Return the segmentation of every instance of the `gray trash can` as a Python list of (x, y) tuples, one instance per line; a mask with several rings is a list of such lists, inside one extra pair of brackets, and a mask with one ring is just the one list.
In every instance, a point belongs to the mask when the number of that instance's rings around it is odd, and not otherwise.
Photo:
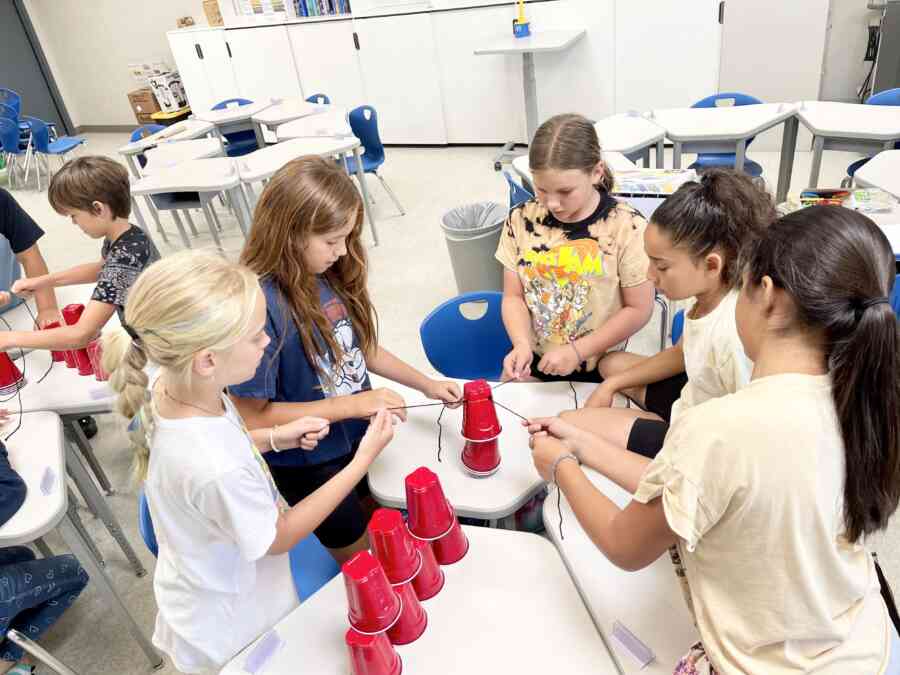
[(503, 268), (494, 257), (508, 210), (505, 206), (493, 201), (461, 206), (453, 209), (443, 216), (441, 225), (444, 233), (459, 294), (484, 290), (503, 290)]

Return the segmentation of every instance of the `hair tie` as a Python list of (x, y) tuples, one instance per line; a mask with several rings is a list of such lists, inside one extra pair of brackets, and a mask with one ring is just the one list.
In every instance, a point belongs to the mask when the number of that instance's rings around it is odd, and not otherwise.
[(860, 306), (863, 310), (876, 305), (881, 304), (890, 304), (890, 301), (888, 297), (880, 297), (861, 301)]
[(123, 321), (121, 324), (122, 327), (130, 337), (132, 341), (136, 343), (140, 343), (140, 338), (138, 334), (135, 329)]

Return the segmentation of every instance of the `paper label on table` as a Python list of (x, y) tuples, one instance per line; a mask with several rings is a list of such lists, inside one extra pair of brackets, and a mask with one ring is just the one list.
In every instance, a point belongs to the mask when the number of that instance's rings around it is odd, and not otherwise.
[(99, 400), (112, 397), (114, 393), (108, 385), (104, 385), (102, 386), (89, 389), (89, 394), (93, 400)]
[(265, 635), (260, 640), (250, 651), (245, 661), (244, 670), (252, 675), (258, 675), (264, 672), (267, 665), (284, 643), (276, 631), (272, 629)]
[(46, 496), (51, 494), (56, 482), (56, 477), (55, 473), (51, 467), (47, 467), (40, 482), (40, 486), (42, 493)]
[(612, 635), (617, 644), (633, 657), (639, 666), (643, 668), (655, 660), (655, 654), (649, 647), (642, 642), (626, 627), (616, 620), (613, 625), (613, 630)]

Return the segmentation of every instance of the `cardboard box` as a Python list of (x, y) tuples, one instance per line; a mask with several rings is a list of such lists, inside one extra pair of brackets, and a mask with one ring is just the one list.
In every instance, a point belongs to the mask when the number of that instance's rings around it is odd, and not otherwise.
[(161, 59), (156, 57), (139, 61), (128, 62), (128, 67), (130, 74), (137, 85), (142, 88), (149, 88), (149, 77), (161, 75), (170, 72), (171, 68)]
[(224, 22), (219, 7), (218, 0), (204, 0), (203, 7), (209, 26), (213, 27), (224, 26)]
[(128, 100), (137, 120), (140, 124), (147, 124), (152, 123), (151, 115), (155, 112), (159, 111), (160, 107), (150, 88), (143, 88), (127, 93)]
[(187, 101), (183, 85), (177, 71), (149, 78), (151, 88), (161, 110), (168, 112), (174, 111), (187, 106)]

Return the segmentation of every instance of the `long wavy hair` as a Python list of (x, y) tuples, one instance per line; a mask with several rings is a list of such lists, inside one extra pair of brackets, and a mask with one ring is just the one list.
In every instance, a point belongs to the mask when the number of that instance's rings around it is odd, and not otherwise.
[(367, 257), (361, 240), (364, 214), (362, 199), (350, 178), (338, 163), (315, 156), (307, 156), (290, 161), (270, 179), (257, 204), (249, 237), (241, 255), (241, 262), (262, 278), (271, 280), (285, 298), (305, 351), (321, 376), (329, 377), (319, 365), (324, 358), (338, 364), (343, 357), (342, 349), (333, 336), (332, 325), (320, 304), (316, 276), (305, 264), (303, 252), (310, 237), (342, 229), (352, 222), (353, 228), (346, 241), (347, 252), (322, 275), (347, 308), (353, 328), (364, 354), (371, 354), (377, 346), (377, 316), (367, 291)]

